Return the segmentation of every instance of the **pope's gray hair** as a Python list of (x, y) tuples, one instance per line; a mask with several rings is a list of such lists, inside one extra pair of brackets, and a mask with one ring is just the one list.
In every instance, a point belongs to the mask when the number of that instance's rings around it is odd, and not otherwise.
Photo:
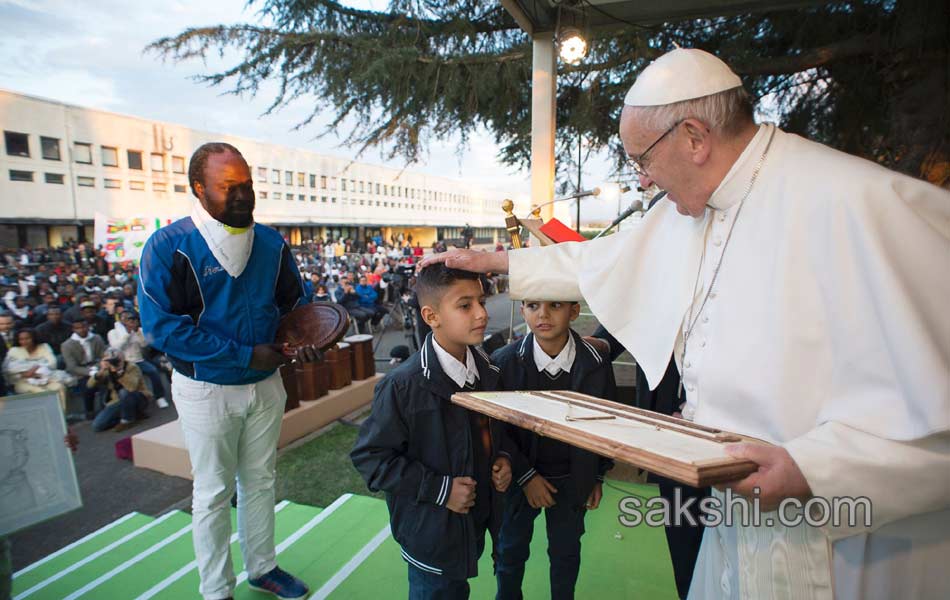
[(636, 121), (641, 128), (659, 131), (665, 131), (675, 124), (688, 118), (694, 118), (704, 123), (717, 133), (726, 136), (737, 134), (745, 127), (754, 123), (754, 109), (751, 97), (742, 86), (709, 95), (665, 105), (628, 107), (634, 111)]

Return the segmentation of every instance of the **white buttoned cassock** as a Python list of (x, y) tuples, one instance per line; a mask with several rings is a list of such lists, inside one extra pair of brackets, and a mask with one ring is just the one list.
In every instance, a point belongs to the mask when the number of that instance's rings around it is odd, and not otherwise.
[[(950, 313), (945, 306), (950, 293), (950, 192), (778, 130), (751, 193), (737, 218), (736, 212), (773, 126), (763, 125), (713, 194), (702, 218), (679, 215), (670, 201), (659, 202), (634, 228), (597, 241), (510, 251), (511, 297), (538, 300), (585, 300), (601, 323), (633, 354), (652, 387), (658, 384), (674, 354), (685, 385), (684, 416), (702, 424), (756, 437), (785, 447), (804, 474), (814, 494), (825, 498), (867, 496), (873, 504), (873, 525), (808, 527), (719, 527), (707, 529), (694, 577), (692, 597), (771, 598), (790, 590), (798, 598), (848, 598), (941, 597), (950, 587), (950, 570), (944, 565), (950, 553), (950, 365)], [(695, 318), (719, 262), (719, 276), (693, 328), (683, 357), (683, 339), (691, 306)]]

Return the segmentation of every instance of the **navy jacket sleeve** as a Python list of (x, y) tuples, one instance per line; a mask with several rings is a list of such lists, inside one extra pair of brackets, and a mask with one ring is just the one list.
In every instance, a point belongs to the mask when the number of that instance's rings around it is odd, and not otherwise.
[(147, 336), (149, 345), (184, 361), (205, 363), (213, 366), (247, 368), (250, 364), (253, 347), (240, 345), (231, 340), (219, 337), (196, 327), (190, 315), (171, 313), (170, 287), (183, 285), (172, 274), (170, 253), (174, 251), (153, 235), (144, 247), (140, 264), (139, 301), (142, 327)]
[(350, 455), (354, 465), (366, 482), (370, 491), (413, 496), (417, 502), (427, 502), (444, 506), (449, 498), (453, 477), (437, 473), (422, 463), (407, 456), (410, 432), (408, 425), (399, 408), (398, 397), (405, 397), (405, 390), (400, 393), (395, 382), (386, 377), (377, 387), (370, 415), (361, 427), (358, 439)]
[[(500, 444), (502, 452), (508, 456), (511, 466), (513, 479), (520, 487), (527, 483), (537, 472), (518, 443), (520, 428), (507, 422), (501, 422), (501, 439)], [(509, 349), (503, 348), (493, 352), (490, 361), (501, 369), (501, 376), (498, 382), (498, 391), (514, 391), (517, 386), (512, 385), (510, 369), (507, 361), (517, 361), (517, 356)]]

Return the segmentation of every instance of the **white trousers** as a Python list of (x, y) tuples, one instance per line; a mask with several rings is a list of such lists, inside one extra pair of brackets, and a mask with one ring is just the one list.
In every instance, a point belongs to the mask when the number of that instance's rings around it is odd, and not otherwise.
[(201, 583), (200, 592), (206, 600), (219, 600), (231, 596), (236, 583), (230, 553), (231, 520), (230, 503), (237, 482), (238, 502), (237, 520), (239, 540), (246, 570), (251, 579), (265, 574), (276, 566), (274, 535), (275, 476), (277, 445), (286, 396), (279, 373), (255, 384), (241, 385), (219, 385), (193, 380), (175, 371), (172, 380), (172, 392), (192, 466), (193, 484), (193, 540)]

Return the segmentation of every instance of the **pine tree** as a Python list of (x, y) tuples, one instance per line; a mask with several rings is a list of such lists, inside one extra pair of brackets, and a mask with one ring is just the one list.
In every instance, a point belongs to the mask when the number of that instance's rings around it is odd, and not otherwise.
[[(950, 183), (950, 18), (945, 0), (869, 0), (818, 5), (810, 8), (643, 26), (622, 22), (590, 32), (591, 51), (579, 65), (559, 64), (557, 99), (557, 153), (563, 175), (573, 172), (578, 136), (583, 135), (592, 150), (610, 148), (621, 170), (624, 156), (616, 133), (624, 94), (642, 67), (675, 45), (707, 49), (727, 61), (785, 129), (940, 184)], [(232, 68), (200, 76), (200, 80), (238, 94), (257, 95), (264, 80), (275, 80), (280, 87), (267, 112), (275, 111), (300, 97), (317, 98), (314, 112), (297, 127), (306, 128), (322, 112), (334, 117), (327, 130), (337, 132), (360, 152), (372, 147), (387, 147), (389, 158), (401, 157), (410, 163), (422, 160), (429, 141), (456, 135), (465, 143), (477, 128), (486, 127), (500, 147), (500, 160), (513, 166), (526, 167), (530, 154), (531, 41), (496, 0), (392, 0), (386, 12), (357, 10), (330, 0), (263, 0), (256, 24), (192, 28), (149, 45), (149, 49), (170, 60), (183, 61), (234, 48), (244, 56)]]

